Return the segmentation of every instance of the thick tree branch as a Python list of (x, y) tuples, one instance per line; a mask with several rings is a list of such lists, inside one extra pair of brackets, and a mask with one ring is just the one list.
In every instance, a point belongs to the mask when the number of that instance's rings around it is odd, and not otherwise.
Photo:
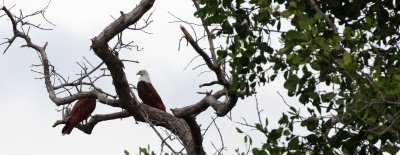
[[(98, 114), (91, 117), (90, 116), (90, 120), (85, 124), (77, 124), (75, 127), (80, 130), (84, 132), (84, 133), (91, 134), (96, 124), (103, 121), (126, 118), (127, 117), (132, 116), (130, 113), (124, 110), (124, 111), (108, 114)], [(59, 120), (54, 123), (53, 127), (55, 127), (61, 124), (65, 124), (66, 122), (66, 120)]]
[(238, 92), (237, 94), (231, 95), (223, 102), (219, 101), (218, 99), (223, 96), (227, 96), (228, 90), (224, 89), (219, 91), (218, 90), (215, 94), (205, 96), (202, 100), (196, 103), (182, 108), (178, 108), (172, 109), (171, 110), (176, 117), (195, 116), (196, 116), (207, 109), (207, 108), (211, 106), (213, 108), (217, 115), (221, 117), (226, 115), (236, 104), (238, 97), (243, 97), (248, 94), (244, 92)]
[(106, 27), (98, 36), (94, 38), (94, 41), (101, 43), (107, 43), (119, 33), (126, 29), (130, 26), (136, 23), (153, 5), (155, 1), (156, 0), (141, 0), (138, 6), (136, 6), (133, 10), (126, 14), (123, 14), (113, 22)]
[[(189, 155), (199, 155), (198, 151), (199, 152), (204, 152), (204, 150), (201, 144), (199, 147), (198, 142), (195, 133), (192, 132), (191, 129), (188, 124), (184, 119), (176, 117), (168, 113), (166, 113), (162, 111), (151, 107), (144, 104), (140, 104), (139, 107), (145, 111), (145, 118), (143, 119), (146, 119), (150, 122), (155, 125), (164, 127), (169, 130), (176, 135), (181, 139), (186, 150)], [(146, 122), (145, 121), (139, 118), (139, 122), (140, 121)], [(138, 120), (137, 116), (135, 119)]]
[[(125, 74), (123, 70), (123, 65), (120, 59), (108, 47), (108, 42), (117, 35), (130, 26), (136, 23), (153, 5), (155, 0), (142, 0), (137, 7), (136, 6), (133, 10), (126, 14), (121, 14), (121, 16), (105, 28), (99, 35), (92, 39), (92, 43), (91, 47), (99, 58), (103, 60), (110, 72), (112, 77), (116, 92), (120, 98), (122, 104), (122, 108), (133, 109), (138, 105), (138, 102), (131, 92), (128, 81)], [(137, 110), (133, 111), (129, 111), (138, 115), (138, 111)], [(127, 108), (132, 105), (134, 107)]]
[(186, 116), (182, 118), (186, 121), (190, 129), (191, 133), (193, 139), (194, 147), (196, 154), (200, 155), (204, 155), (206, 154), (202, 146), (203, 138), (202, 134), (201, 133), (200, 125), (197, 122), (195, 117), (191, 116)]

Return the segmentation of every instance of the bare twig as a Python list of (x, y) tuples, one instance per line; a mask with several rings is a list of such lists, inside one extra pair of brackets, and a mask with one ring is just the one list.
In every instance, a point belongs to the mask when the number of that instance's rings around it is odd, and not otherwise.
[(222, 152), (225, 148), (223, 137), (221, 132), (218, 126), (215, 122), (214, 120), (213, 123), (217, 130), (218, 131), (221, 143), (221, 148), (217, 150), (219, 151), (217, 153), (218, 155), (222, 154)]
[(205, 135), (211, 126), (213, 123), (214, 125), (215, 120), (219, 117), (212, 118), (214, 117), (211, 117), (212, 120), (208, 126), (204, 129), (203, 128), (204, 132), (202, 133), (202, 137)]
[(199, 85), (200, 88), (206, 86), (211, 86), (216, 84), (220, 84), (219, 83), (218, 81), (211, 81), (213, 82), (206, 83)]
[(201, 24), (193, 23), (194, 22), (189, 22), (178, 17), (170, 12), (167, 13), (169, 14), (175, 18), (176, 20), (177, 18), (177, 21), (173, 21), (169, 23), (175, 23), (180, 22), (181, 23), (185, 23), (189, 25), (202, 26)]
[(157, 135), (161, 140), (162, 141), (162, 145), (164, 145), (164, 144), (176, 155), (178, 155), (178, 153), (172, 148), (170, 144), (165, 141), (165, 137), (164, 139), (163, 137), (158, 131), (153, 124), (150, 124), (151, 128), (154, 130)]
[(261, 120), (261, 114), (263, 110), (260, 110), (259, 108), (259, 104), (258, 99), (256, 94), (254, 94), (254, 96), (256, 103), (256, 107), (258, 119), (260, 124), (262, 125), (263, 124)]
[(189, 65), (197, 58), (201, 56), (199, 55), (198, 55), (193, 58), (191, 60), (183, 70), (186, 70)]

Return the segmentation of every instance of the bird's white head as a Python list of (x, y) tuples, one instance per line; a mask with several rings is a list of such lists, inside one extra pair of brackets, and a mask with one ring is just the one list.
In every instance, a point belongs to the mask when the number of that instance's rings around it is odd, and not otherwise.
[(149, 75), (147, 71), (143, 69), (144, 70), (140, 70), (137, 74), (138, 75), (140, 75), (139, 81), (144, 81), (150, 83), (150, 79)]

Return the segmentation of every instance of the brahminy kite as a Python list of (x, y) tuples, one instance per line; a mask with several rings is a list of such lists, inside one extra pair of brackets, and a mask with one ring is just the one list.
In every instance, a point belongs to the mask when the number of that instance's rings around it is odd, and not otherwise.
[(67, 117), (67, 120), (65, 125), (62, 130), (62, 134), (65, 135), (69, 135), (75, 126), (77, 124), (88, 118), (95, 109), (96, 105), (96, 98), (82, 98), (84, 99), (79, 99), (75, 105), (73, 107), (71, 111)]
[(158, 109), (164, 111), (166, 111), (166, 109), (162, 100), (161, 99), (161, 98), (153, 86), (150, 80), (150, 78), (148, 73), (146, 70), (142, 70), (140, 71), (136, 74), (141, 76), (140, 77), (137, 85), (137, 89), (140, 99), (146, 104), (150, 106)]

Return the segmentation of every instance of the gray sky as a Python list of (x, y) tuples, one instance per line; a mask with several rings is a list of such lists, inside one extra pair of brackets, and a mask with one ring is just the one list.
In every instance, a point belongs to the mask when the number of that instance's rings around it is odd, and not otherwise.
[[(122, 155), (125, 149), (136, 155), (138, 148), (150, 144), (153, 150), (160, 152), (160, 140), (149, 126), (143, 123), (136, 124), (132, 118), (103, 122), (97, 125), (90, 136), (76, 129), (68, 136), (61, 136), (61, 125), (55, 128), (50, 127), (62, 116), (54, 109), (59, 109), (49, 98), (42, 79), (33, 79), (41, 76), (31, 71), (31, 64), (38, 64), (39, 60), (36, 53), (32, 49), (19, 48), (23, 43), (19, 39), (8, 51), (5, 55), (0, 55), (0, 99), (0, 119), (2, 123), (0, 131), (0, 154), (11, 155), (69, 155), (73, 154), (104, 155)], [(130, 83), (136, 84), (138, 78), (135, 74), (141, 69), (148, 69), (151, 79), (166, 105), (167, 109), (185, 106), (196, 102), (204, 96), (195, 92), (208, 90), (211, 88), (201, 88), (197, 86), (215, 77), (206, 73), (199, 76), (199, 73), (207, 69), (203, 67), (193, 71), (192, 68), (202, 63), (200, 59), (195, 60), (187, 70), (182, 70), (197, 53), (190, 47), (186, 47), (186, 42), (182, 43), (180, 51), (178, 51), (178, 44), (182, 34), (179, 28), (180, 23), (168, 23), (175, 20), (168, 12), (188, 21), (199, 22), (193, 16), (194, 8), (190, 0), (163, 1), (159, 0), (154, 5), (153, 23), (145, 30), (154, 33), (150, 35), (140, 32), (126, 32), (124, 37), (133, 39), (144, 50), (138, 51), (123, 52), (122, 57), (140, 61), (140, 64), (127, 64), (125, 70)], [(31, 30), (31, 37), (36, 44), (43, 45), (47, 40), (49, 43), (47, 51), (50, 61), (62, 75), (74, 78), (80, 68), (75, 62), (84, 62), (83, 55), (94, 63), (100, 60), (89, 50), (90, 39), (99, 34), (104, 27), (113, 20), (111, 16), (118, 17), (120, 11), (129, 12), (139, 1), (125, 0), (115, 1), (89, 0), (81, 1), (77, 0), (61, 1), (53, 0), (47, 13), (47, 18), (57, 26), (53, 27), (39, 18), (30, 19), (31, 22), (40, 23), (55, 30), (47, 31)], [(286, 96), (282, 86), (282, 80), (278, 80), (259, 89), (257, 96), (263, 110), (262, 116), (269, 118), (271, 126), (275, 124), (286, 108), (276, 91)], [(236, 148), (244, 149), (243, 136), (236, 133), (235, 127), (246, 128), (232, 122), (228, 118), (224, 117), (216, 120), (224, 138), (224, 143), (228, 150), (225, 154), (232, 154)], [(235, 121), (241, 121), (241, 117), (247, 118), (251, 122), (256, 122), (255, 98), (251, 97), (245, 100), (241, 100), (231, 113)], [(41, 9), (47, 4), (47, 0), (5, 0), (6, 8), (16, 4), (12, 11), (16, 14), (21, 8), (25, 14)], [(211, 141), (218, 147), (221, 143), (216, 129), (213, 126), (205, 137), (204, 144), (208, 153), (214, 153)], [(9, 21), (2, 17), (0, 21), (0, 38), (11, 37), (11, 29)], [(210, 108), (206, 113), (201, 114), (197, 119), (204, 129), (215, 115)], [(94, 114), (108, 113), (121, 110), (98, 103)], [(111, 91), (113, 90), (110, 80), (98, 83), (103, 89)], [(259, 146), (260, 140), (264, 140), (262, 136), (255, 134), (254, 139), (254, 145)], [(291, 104), (295, 99), (285, 98)], [(6, 46), (1, 46), (2, 51)]]

